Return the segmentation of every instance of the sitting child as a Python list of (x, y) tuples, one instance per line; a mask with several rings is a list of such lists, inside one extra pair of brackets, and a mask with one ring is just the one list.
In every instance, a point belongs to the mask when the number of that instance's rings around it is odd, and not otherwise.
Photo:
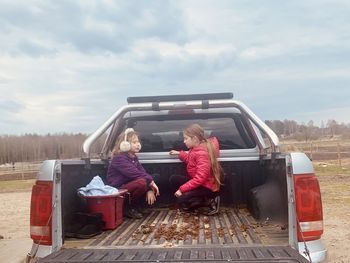
[(207, 139), (204, 136), (204, 130), (199, 124), (193, 124), (183, 130), (184, 138), (184, 143), (189, 150), (188, 152), (172, 150), (168, 154), (174, 155), (178, 155), (180, 160), (186, 163), (187, 172), (189, 176), (177, 175), (172, 175), (169, 180), (171, 185), (179, 186), (178, 190), (175, 193), (178, 202), (184, 209), (195, 206), (191, 202), (196, 198), (210, 198), (211, 200), (208, 215), (214, 214), (218, 212), (219, 201), (218, 194), (221, 183), (221, 176), (222, 170), (217, 158), (219, 154), (219, 145), (218, 140), (214, 137)]
[(126, 210), (125, 212), (128, 217), (140, 219), (142, 215), (137, 206), (138, 203), (143, 196), (146, 195), (146, 202), (151, 206), (156, 200), (156, 196), (159, 196), (159, 189), (150, 174), (148, 174), (140, 163), (136, 154), (141, 150), (141, 145), (138, 134), (131, 128), (127, 128), (117, 139), (113, 152), (113, 157), (108, 168), (107, 179), (108, 184), (117, 188), (127, 189), (130, 194), (130, 204), (125, 206)]

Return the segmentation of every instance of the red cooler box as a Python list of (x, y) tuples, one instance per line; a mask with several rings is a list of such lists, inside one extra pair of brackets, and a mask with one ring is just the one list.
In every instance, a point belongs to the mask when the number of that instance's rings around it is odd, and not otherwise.
[(119, 189), (118, 194), (114, 195), (96, 196), (81, 196), (87, 200), (88, 209), (90, 213), (102, 213), (102, 218), (105, 223), (104, 230), (110, 229), (114, 229), (118, 227), (123, 221), (123, 206), (124, 196), (127, 191), (126, 189)]

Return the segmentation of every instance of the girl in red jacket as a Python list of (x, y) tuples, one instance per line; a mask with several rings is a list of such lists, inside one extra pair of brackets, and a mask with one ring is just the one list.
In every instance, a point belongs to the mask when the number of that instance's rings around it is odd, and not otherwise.
[(168, 153), (171, 155), (178, 155), (180, 160), (186, 163), (188, 176), (174, 175), (170, 177), (170, 181), (171, 185), (181, 185), (175, 193), (178, 203), (184, 208), (192, 207), (191, 199), (196, 198), (209, 198), (216, 199), (214, 203), (212, 201), (210, 214), (218, 213), (218, 197), (218, 191), (220, 190), (222, 169), (218, 161), (219, 151), (219, 144), (217, 138), (213, 137), (206, 139), (204, 136), (204, 130), (199, 124), (193, 124), (183, 130), (184, 136), (184, 143), (189, 150), (188, 152), (172, 150)]

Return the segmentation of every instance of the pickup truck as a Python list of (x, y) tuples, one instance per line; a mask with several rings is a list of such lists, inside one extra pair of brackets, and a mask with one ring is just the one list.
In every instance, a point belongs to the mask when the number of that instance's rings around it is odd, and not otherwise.
[[(321, 241), (323, 230), (323, 219), (321, 193), (311, 160), (302, 152), (280, 153), (279, 140), (275, 133), (244, 104), (234, 99), (232, 93), (212, 93), (205, 94), (129, 97), (126, 104), (120, 108), (100, 127), (84, 141), (82, 158), (77, 160), (48, 160), (43, 162), (32, 190), (30, 222), (30, 234), (33, 241), (32, 249), (27, 256), (27, 262), (219, 262), (223, 261), (250, 262), (320, 262), (326, 259), (327, 252)], [(138, 156), (141, 163), (150, 174), (159, 174), (160, 195), (155, 205), (147, 208), (146, 215), (141, 219), (125, 218), (120, 226), (87, 239), (68, 238), (65, 231), (75, 223), (73, 214), (83, 210), (81, 199), (77, 194), (77, 189), (86, 185), (98, 174), (105, 181), (112, 150), (117, 137), (127, 128), (132, 128), (140, 134), (142, 149)], [(185, 150), (182, 129), (195, 122), (204, 128), (207, 137), (216, 136), (221, 146), (219, 159), (225, 178), (220, 193), (220, 213), (210, 216), (192, 213), (182, 213), (174, 208), (174, 193), (170, 191), (169, 176), (186, 172), (185, 165), (175, 156), (169, 155), (170, 149)]]

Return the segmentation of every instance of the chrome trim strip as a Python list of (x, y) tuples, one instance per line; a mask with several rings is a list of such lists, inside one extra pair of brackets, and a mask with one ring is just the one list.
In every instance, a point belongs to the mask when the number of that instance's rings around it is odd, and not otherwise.
[[(221, 162), (242, 161), (258, 161), (261, 159), (258, 157), (232, 157), (228, 158), (219, 158), (217, 159)], [(158, 159), (147, 160), (145, 159), (139, 161), (143, 164), (164, 163), (178, 163), (183, 162), (178, 159), (177, 158), (175, 159)]]

